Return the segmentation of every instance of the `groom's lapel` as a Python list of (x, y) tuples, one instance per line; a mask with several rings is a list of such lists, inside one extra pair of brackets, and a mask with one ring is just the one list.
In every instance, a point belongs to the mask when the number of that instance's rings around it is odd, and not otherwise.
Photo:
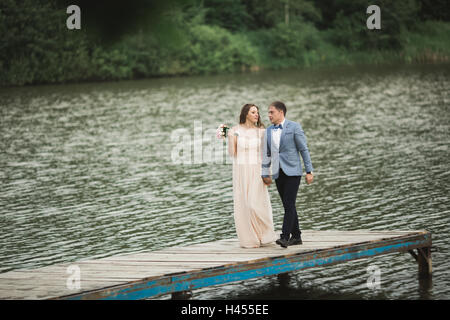
[(266, 131), (267, 131), (267, 136), (266, 134), (267, 138), (268, 146), (268, 150), (271, 150), (272, 138), (272, 134), (271, 134), (272, 132), (271, 127), (273, 126), (269, 126)]
[(289, 125), (287, 118), (285, 121), (285, 126), (282, 130), (281, 137), (280, 135), (280, 140), (279, 149), (281, 149), (285, 135), (286, 135), (287, 128)]

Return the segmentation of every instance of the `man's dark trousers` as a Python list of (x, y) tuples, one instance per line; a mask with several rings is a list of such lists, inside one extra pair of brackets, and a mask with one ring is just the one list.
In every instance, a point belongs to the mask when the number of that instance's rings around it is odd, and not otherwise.
[(285, 212), (283, 220), (282, 233), (280, 237), (284, 239), (289, 240), (291, 233), (293, 238), (299, 238), (301, 234), (300, 227), (299, 229), (298, 215), (296, 209), (296, 199), (301, 179), (301, 176), (287, 176), (280, 167), (278, 178), (275, 180), (278, 191), (282, 201)]

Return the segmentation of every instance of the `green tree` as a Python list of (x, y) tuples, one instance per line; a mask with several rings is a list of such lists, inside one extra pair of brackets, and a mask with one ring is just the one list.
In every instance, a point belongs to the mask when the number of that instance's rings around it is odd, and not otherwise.
[(241, 0), (205, 0), (204, 5), (205, 10), (206, 8), (205, 23), (209, 25), (215, 25), (233, 31), (243, 31), (251, 29), (252, 25), (254, 22), (253, 17), (249, 15), (244, 4), (243, 4)]
[(67, 16), (64, 8), (57, 7), (53, 1), (33, 0), (5, 0), (0, 2), (0, 36), (2, 40), (0, 44), (0, 83), (18, 85), (43, 82), (61, 82), (77, 78), (81, 75), (89, 74), (88, 46), (85, 40), (85, 34), (81, 32), (68, 33), (65, 23)]
[[(401, 34), (406, 30), (413, 27), (417, 22), (418, 13), (420, 8), (420, 3), (416, 0), (405, 0), (397, 1), (379, 0), (378, 5), (381, 9), (381, 30), (369, 30), (366, 26), (366, 21), (368, 17), (365, 10), (373, 2), (369, 0), (337, 0), (333, 5), (336, 11), (328, 36), (329, 41), (332, 41), (335, 45), (352, 50), (394, 49), (398, 50), (403, 46)], [(332, 16), (327, 13), (326, 16)]]
[(300, 19), (307, 22), (318, 23), (322, 19), (320, 11), (315, 6), (313, 1), (301, 0), (248, 0), (244, 2), (247, 8), (247, 11), (254, 21), (252, 30), (265, 29), (276, 27), (280, 23), (286, 21), (286, 14), (289, 14), (289, 21), (292, 21)]

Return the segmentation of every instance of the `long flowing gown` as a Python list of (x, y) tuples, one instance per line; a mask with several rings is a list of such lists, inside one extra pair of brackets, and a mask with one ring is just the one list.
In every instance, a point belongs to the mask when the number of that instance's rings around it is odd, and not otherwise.
[(276, 236), (273, 223), (272, 210), (268, 188), (263, 182), (261, 176), (262, 149), (264, 137), (264, 129), (254, 128), (249, 129), (239, 125), (229, 129), (228, 142), (228, 151), (233, 160), (233, 188), (234, 218), (236, 231), (241, 247), (248, 248), (253, 248), (276, 241)]

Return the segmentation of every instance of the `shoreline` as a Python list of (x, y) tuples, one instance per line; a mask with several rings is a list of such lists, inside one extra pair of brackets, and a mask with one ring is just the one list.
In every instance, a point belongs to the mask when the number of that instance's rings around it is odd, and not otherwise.
[[(309, 65), (295, 65), (283, 67), (273, 67), (260, 65), (256, 65), (248, 68), (243, 65), (240, 70), (227, 72), (193, 73), (188, 73), (162, 74), (144, 77), (126, 77), (118, 79), (113, 78), (109, 79), (102, 79), (90, 78), (64, 81), (60, 82), (44, 82), (4, 85), (0, 85), (0, 90), (16, 88), (22, 88), (44, 86), (58, 86), (63, 85), (86, 84), (90, 83), (94, 84), (127, 81), (132, 81), (183, 78), (194, 77), (217, 76), (256, 74), (264, 72), (289, 71), (311, 71), (318, 70), (322, 68), (340, 68), (349, 67), (353, 68), (366, 67), (390, 66), (393, 65), (406, 67), (407, 66), (427, 66), (431, 65), (435, 66), (446, 65), (450, 66), (450, 57), (446, 55), (430, 51), (425, 51), (424, 56), (420, 55), (412, 59), (403, 58), (403, 60), (391, 59), (387, 59), (372, 63), (357, 59), (348, 61), (344, 63), (324, 63)], [(404, 53), (399, 53), (398, 57), (404, 57)], [(360, 55), (357, 52), (353, 55)], [(365, 56), (367, 59), (369, 56)]]

